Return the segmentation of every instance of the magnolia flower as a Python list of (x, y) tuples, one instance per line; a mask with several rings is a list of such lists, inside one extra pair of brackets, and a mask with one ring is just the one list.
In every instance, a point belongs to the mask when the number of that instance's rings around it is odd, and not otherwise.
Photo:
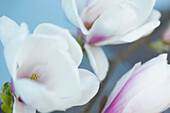
[(37, 109), (40, 112), (48, 112), (56, 110), (65, 110), (73, 106), (77, 106), (82, 105), (88, 102), (91, 98), (95, 96), (99, 88), (99, 82), (95, 75), (88, 71), (84, 69), (79, 69), (78, 67), (82, 60), (82, 52), (80, 47), (68, 31), (64, 29), (51, 24), (40, 24), (35, 30), (33, 34), (29, 35), (26, 33), (28, 33), (26, 24), (22, 24), (19, 26), (12, 20), (6, 17), (0, 17), (0, 38), (4, 46), (4, 54), (8, 69), (12, 77), (11, 89), (15, 97), (15, 101), (14, 106), (13, 113), (35, 113)]
[[(151, 33), (155, 28), (159, 26), (160, 22), (159, 20), (160, 16), (160, 12), (156, 10), (153, 9), (156, 0), (145, 0), (147, 1), (139, 0), (62, 0), (62, 5), (68, 19), (76, 26), (80, 29), (78, 34), (82, 34), (84, 38), (86, 45), (85, 43), (85, 48), (87, 52), (90, 57), (89, 58), (92, 66), (99, 77), (100, 81), (104, 79), (108, 70), (108, 62), (106, 56), (102, 50), (99, 46), (114, 44), (130, 43), (131, 42), (138, 40), (138, 39)], [(105, 61), (105, 63), (98, 63), (102, 61), (101, 60)]]
[(119, 80), (116, 86), (110, 95), (102, 113), (160, 113), (164, 111), (170, 107), (170, 66), (167, 62), (167, 54), (163, 54), (149, 61), (142, 65), (139, 63), (137, 64)]

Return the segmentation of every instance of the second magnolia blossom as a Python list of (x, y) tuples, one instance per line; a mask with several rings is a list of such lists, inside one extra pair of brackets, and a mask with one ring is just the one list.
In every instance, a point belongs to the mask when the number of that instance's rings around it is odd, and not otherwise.
[(116, 86), (110, 95), (106, 104), (103, 110), (103, 113), (160, 113), (164, 111), (170, 107), (170, 66), (167, 62), (167, 54), (163, 54), (149, 61), (142, 65), (139, 63), (137, 64), (119, 80)]
[[(99, 46), (114, 44), (130, 43), (131, 42), (138, 40), (138, 39), (147, 35), (151, 33), (154, 29), (158, 27), (160, 23), (159, 19), (161, 15), (159, 11), (153, 9), (153, 8), (155, 4), (156, 0), (145, 0), (147, 1), (139, 0), (82, 0), (62, 0), (62, 5), (67, 17), (74, 25), (78, 27), (79, 30), (78, 35), (83, 35), (85, 43), (85, 48), (89, 56), (89, 59), (91, 63), (91, 65), (98, 76), (99, 79), (102, 80), (104, 79), (108, 70), (108, 62), (106, 56), (103, 51)], [(101, 62), (101, 58), (105, 63), (98, 63)]]
[(51, 24), (40, 24), (35, 30), (33, 34), (29, 35), (26, 24), (19, 26), (13, 21), (5, 16), (0, 19), (0, 39), (4, 46), (4, 54), (8, 69), (12, 77), (12, 93), (14, 94), (15, 98), (13, 113), (35, 113), (37, 109), (40, 112), (49, 112), (57, 110), (65, 110), (71, 107), (76, 106), (82, 105), (88, 102), (91, 98), (95, 96), (99, 88), (99, 82), (95, 75), (87, 70), (78, 68), (81, 62), (82, 58), (82, 52), (80, 47), (74, 38), (70, 34), (67, 30)]

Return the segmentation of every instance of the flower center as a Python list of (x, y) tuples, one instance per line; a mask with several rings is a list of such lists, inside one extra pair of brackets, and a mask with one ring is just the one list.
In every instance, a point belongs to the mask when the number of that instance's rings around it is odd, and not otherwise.
[(33, 73), (31, 77), (30, 75), (30, 79), (36, 81), (38, 81), (39, 76), (38, 73)]
[(91, 22), (85, 22), (84, 24), (87, 29), (90, 30), (94, 23), (100, 16), (100, 14), (94, 21), (90, 23)]

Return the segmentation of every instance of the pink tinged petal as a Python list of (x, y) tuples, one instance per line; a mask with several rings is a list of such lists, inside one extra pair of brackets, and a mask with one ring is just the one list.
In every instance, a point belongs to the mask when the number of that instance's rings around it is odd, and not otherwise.
[(68, 19), (76, 26), (82, 30), (82, 31), (85, 35), (89, 34), (89, 32), (84, 25), (83, 21), (81, 19), (79, 14), (78, 9), (76, 2), (76, 0), (62, 0), (62, 6), (65, 13)]
[(138, 69), (141, 65), (141, 63), (137, 63), (134, 67), (121, 78), (117, 83), (114, 89), (111, 93), (104, 108), (103, 111), (104, 112), (109, 106), (112, 102), (123, 87), (128, 80), (132, 75), (132, 74), (134, 71), (134, 70)]
[(81, 81), (81, 87), (82, 91), (81, 89), (81, 94), (79, 95), (80, 97), (77, 103), (77, 105), (83, 105), (89, 102), (97, 93), (99, 89), (99, 83), (100, 83), (96, 76), (92, 73), (84, 69), (79, 69), (79, 73)]
[(3, 45), (5, 46), (10, 39), (11, 38), (15, 38), (13, 36), (16, 32), (16, 31), (19, 27), (16, 22), (15, 22), (9, 18), (5, 16), (4, 16), (0, 18), (0, 39)]
[(84, 24), (93, 24), (98, 17), (103, 14), (106, 9), (116, 4), (117, 4), (123, 0), (119, 1), (121, 0), (96, 0), (98, 1), (94, 4), (90, 6), (92, 7), (89, 7), (85, 8), (82, 14), (81, 15), (82, 21), (83, 19)]
[(108, 37), (100, 36), (96, 35), (94, 36), (90, 39), (89, 44), (93, 45), (94, 44), (102, 42), (105, 42), (103, 41), (110, 39)]
[(119, 92), (114, 99), (110, 105), (106, 110), (104, 113), (111, 113), (109, 112), (118, 113), (122, 113), (124, 109), (128, 104), (129, 100), (130, 102), (132, 98), (140, 92), (146, 91), (144, 90), (147, 88), (151, 88), (160, 84), (164, 83), (164, 81), (166, 81), (169, 76), (168, 74), (167, 63), (167, 59), (166, 61), (167, 55), (168, 54), (163, 54), (149, 61), (143, 65), (139, 68), (135, 70), (134, 71), (131, 76), (127, 81)]
[(36, 113), (36, 109), (30, 107), (20, 102), (15, 98), (13, 109), (13, 113)]
[[(79, 98), (77, 97), (81, 94), (79, 93), (77, 93), (71, 97), (64, 97), (64, 98), (59, 96), (58, 93), (55, 92), (55, 90), (51, 90), (49, 89), (44, 85), (37, 82), (31, 81), (33, 80), (25, 79), (20, 79), (16, 81), (15, 80), (16, 86), (16, 87), (21, 97), (26, 104), (31, 106), (32, 107), (36, 108), (39, 112), (50, 112), (58, 110), (63, 111), (64, 111), (69, 108), (77, 104)], [(71, 88), (68, 85), (67, 89)], [(53, 88), (55, 85), (54, 83), (54, 85)]]
[(21, 58), (24, 53), (27, 49), (30, 54), (25, 57), (25, 58), (19, 67), (17, 75), (18, 78), (28, 78), (34, 73), (38, 73), (40, 77), (39, 78), (39, 82), (45, 84), (46, 84), (47, 88), (56, 91), (56, 94), (61, 97), (69, 97), (79, 92), (80, 86), (80, 82), (78, 73), (77, 66), (73, 60), (72, 59), (71, 55), (67, 52), (68, 48), (66, 41), (61, 37), (60, 36), (34, 35), (35, 36), (30, 36), (27, 40), (25, 45), (22, 47), (26, 49), (21, 50)]
[(160, 25), (160, 23), (159, 19), (161, 14), (157, 10), (153, 10), (150, 16), (146, 22), (145, 24), (130, 32), (124, 35), (114, 36), (113, 36), (110, 38), (109, 36), (108, 40), (103, 41), (95, 44), (95, 45), (99, 46), (106, 45), (117, 44), (130, 43), (139, 39), (142, 37), (149, 35), (152, 31)]
[[(69, 49), (68, 51), (77, 65), (77, 66), (80, 65), (83, 56), (81, 48), (79, 45), (69, 32), (68, 30), (61, 28), (52, 24), (51, 24), (43, 23), (45, 24), (41, 24), (35, 28), (37, 29), (34, 30), (34, 34), (39, 34), (54, 35), (59, 35), (67, 41), (69, 45)], [(62, 44), (63, 46), (65, 45), (63, 44)]]
[(113, 6), (108, 8), (94, 23), (90, 31), (91, 33), (88, 38), (87, 40), (89, 40), (89, 38), (93, 38), (94, 35), (97, 35), (105, 37), (109, 37), (113, 35), (115, 36), (120, 35), (122, 35), (134, 29), (139, 26), (139, 17), (137, 9), (134, 5), (126, 1), (127, 2), (123, 2), (117, 5), (113, 5)]
[(101, 49), (103, 48), (93, 46), (86, 44), (85, 43), (85, 48), (87, 52), (89, 58), (90, 64), (97, 76), (100, 81), (103, 81), (105, 78), (107, 74), (109, 67), (108, 59), (107, 58), (103, 50)]
[[(49, 90), (46, 89), (44, 85), (40, 84), (38, 84), (38, 83), (28, 79), (20, 79), (16, 81), (15, 80), (16, 87), (21, 97), (26, 104), (31, 106), (32, 107), (36, 108), (38, 111), (43, 112), (47, 112), (55, 110), (57, 110), (57, 106), (58, 107), (56, 103), (58, 102), (59, 104), (59, 99), (57, 98), (55, 94), (54, 94)], [(54, 106), (55, 104), (55, 108)]]
[(16, 30), (15, 34), (12, 39), (9, 40), (11, 41), (7, 41), (9, 42), (5, 45), (4, 50), (4, 54), (7, 66), (9, 71), (11, 75), (14, 80), (16, 79), (16, 72), (18, 64), (18, 55), (23, 43), (25, 40), (27, 33), (28, 33), (27, 26), (26, 24), (21, 24), (21, 26)]
[(170, 107), (170, 90), (169, 92), (170, 86), (170, 80), (168, 80), (164, 81), (164, 82), (154, 86), (147, 88), (144, 90), (138, 93), (132, 98), (131, 99), (128, 103), (126, 107), (124, 109), (122, 113), (160, 113), (164, 111)]
[[(91, 29), (91, 34), (88, 38), (88, 39), (92, 37), (94, 36), (92, 35), (101, 35), (106, 37), (115, 36), (124, 35), (129, 32), (144, 24), (149, 17), (151, 13), (154, 3), (155, 5), (155, 0), (150, 0), (145, 3), (146, 2), (142, 2), (140, 4), (137, 2), (141, 2), (138, 0), (134, 1), (128, 1), (126, 0), (126, 1), (119, 3), (121, 4), (114, 5), (106, 10), (95, 22)], [(145, 11), (145, 7), (149, 11), (143, 12), (144, 11)], [(146, 5), (147, 6), (142, 7), (140, 7), (144, 5)]]

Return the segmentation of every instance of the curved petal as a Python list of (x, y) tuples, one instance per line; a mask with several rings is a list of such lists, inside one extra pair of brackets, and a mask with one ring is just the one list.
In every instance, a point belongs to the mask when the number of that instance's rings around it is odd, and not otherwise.
[(56, 91), (56, 94), (61, 97), (69, 97), (75, 95), (75, 94), (80, 92), (80, 80), (79, 78), (77, 66), (72, 59), (70, 55), (66, 50), (62, 49), (58, 49), (59, 47), (60, 46), (66, 49), (68, 49), (64, 47), (67, 47), (67, 43), (61, 43), (64, 39), (59, 36), (60, 37), (56, 37), (54, 36), (53, 38), (49, 36), (40, 35), (34, 36), (30, 36), (27, 40), (24, 48), (20, 55), (24, 54), (24, 50), (28, 50), (29, 54), (26, 59), (22, 62), (18, 69), (17, 77), (20, 78), (28, 78), (33, 75), (31, 74), (38, 73), (39, 75), (39, 82), (45, 84), (47, 88)]
[(78, 13), (77, 5), (75, 0), (62, 0), (62, 6), (65, 13), (68, 19), (76, 26), (82, 30), (82, 31), (85, 35), (89, 34), (89, 32), (86, 28), (83, 22)]
[(24, 41), (25, 41), (26, 36), (28, 32), (27, 25), (25, 24), (21, 24), (21, 26), (16, 30), (15, 34), (7, 43), (4, 48), (4, 55), (8, 69), (10, 74), (15, 81), (16, 77), (16, 72), (18, 64), (18, 58), (19, 52), (22, 46)]
[(87, 52), (89, 59), (91, 65), (98, 78), (100, 81), (104, 80), (107, 74), (109, 67), (109, 63), (107, 58), (103, 50), (101, 49), (103, 48), (93, 46), (86, 44), (84, 45), (86, 46), (84, 46)]
[(166, 57), (168, 55), (163, 54), (151, 60), (143, 65), (139, 68), (134, 71), (131, 76), (124, 85), (120, 91), (116, 96), (110, 105), (106, 110), (105, 113), (113, 112), (114, 113), (122, 113), (124, 109), (128, 104), (131, 99), (140, 92), (145, 91), (146, 88), (151, 88), (160, 84), (164, 83), (164, 81), (166, 81), (169, 75), (168, 74), (167, 62)]
[(19, 92), (20, 96), (24, 102), (25, 103), (28, 105), (29, 105), (35, 108), (41, 112), (49, 112), (55, 110), (60, 110), (56, 107), (58, 107), (56, 103), (60, 104), (59, 103), (59, 99), (56, 95), (49, 91), (42, 85), (35, 82), (31, 80), (25, 79), (17, 79), (19, 80), (15, 81), (16, 90)]
[(94, 74), (88, 71), (83, 69), (79, 69), (79, 73), (81, 81), (82, 91), (79, 99), (81, 100), (78, 100), (77, 105), (83, 105), (89, 102), (97, 93), (99, 89), (100, 82), (99, 81)]
[[(24, 42), (22, 48), (20, 50), (18, 58), (18, 64), (19, 66), (26, 62), (28, 59), (31, 60), (30, 58), (31, 58), (37, 54), (39, 53), (40, 57), (41, 56), (40, 58), (45, 58), (40, 61), (43, 61), (45, 59), (49, 58), (41, 55), (41, 54), (45, 54), (45, 52), (47, 56), (50, 51), (50, 49), (54, 50), (55, 52), (55, 49), (61, 49), (65, 51), (68, 51), (68, 44), (66, 40), (60, 36), (58, 35), (52, 35), (52, 36), (41, 34), (33, 34), (35, 35), (31, 35), (27, 36), (27, 37)], [(37, 59), (39, 60), (41, 59)]]
[(92, 25), (97, 18), (103, 14), (101, 13), (105, 13), (103, 12), (108, 8), (121, 2), (125, 0), (98, 0), (94, 2), (97, 2), (92, 4), (94, 5), (89, 6), (91, 7), (86, 7), (81, 15), (81, 17), (84, 23), (86, 24), (90, 24)]
[(148, 35), (152, 32), (154, 32), (152, 31), (160, 25), (159, 17), (160, 19), (160, 12), (159, 12), (155, 10), (153, 10), (150, 17), (149, 18), (146, 22), (145, 24), (130, 32), (125, 35), (113, 36), (108, 39), (106, 39), (106, 40), (95, 44), (95, 45), (100, 46), (104, 45), (119, 44), (128, 43), (138, 40), (140, 38)]
[(144, 2), (143, 0), (130, 0), (131, 3), (137, 7), (140, 18), (140, 25), (144, 23), (149, 17), (151, 13), (156, 2), (156, 0), (148, 0)]
[[(63, 38), (66, 39), (69, 45), (69, 50), (68, 50), (70, 54), (74, 60), (77, 65), (80, 65), (83, 56), (82, 51), (79, 45), (76, 41), (71, 35), (68, 30), (64, 29), (52, 24), (45, 23), (43, 24), (38, 25), (34, 31), (34, 34), (39, 34), (54, 35), (59, 35)], [(63, 46), (65, 46), (64, 43)]]
[[(124, 34), (130, 31), (131, 30), (135, 29), (139, 24), (139, 20), (138, 13), (136, 7), (131, 4), (127, 2), (123, 2), (123, 3), (116, 5), (114, 5), (106, 10), (95, 22), (92, 27), (90, 31), (92, 36), (97, 35), (102, 36), (109, 37), (113, 35), (119, 35)], [(129, 17), (128, 19), (126, 18)], [(132, 15), (134, 16), (131, 16)]]
[(15, 98), (13, 109), (13, 113), (36, 113), (36, 109), (30, 107), (20, 102), (16, 99)]
[(16, 31), (19, 27), (16, 22), (15, 22), (9, 18), (5, 16), (2, 16), (0, 19), (0, 39), (3, 45), (5, 46), (10, 39), (10, 38), (14, 38), (13, 35), (14, 35)]
[[(106, 10), (95, 22), (92, 27), (90, 31), (91, 33), (90, 37), (88, 37), (88, 39), (96, 35), (106, 37), (116, 36), (123, 35), (135, 29), (143, 24), (147, 20), (151, 13), (151, 12), (156, 0), (150, 0), (146, 2), (139, 0), (131, 1), (133, 0), (126, 0), (126, 1), (119, 3), (121, 4), (114, 5)], [(143, 12), (143, 10), (146, 8), (148, 10), (147, 12)], [(140, 7), (143, 6), (145, 7)]]
[(170, 86), (170, 80), (168, 80), (164, 82), (155, 86), (154, 86), (147, 88), (140, 92), (136, 95), (129, 101), (127, 105), (124, 109), (122, 113), (160, 113), (169, 108), (170, 106), (170, 90), (169, 92)]
[[(75, 104), (78, 100), (76, 99), (80, 99), (77, 97), (81, 94), (77, 94), (72, 97), (64, 98), (60, 97), (55, 91), (51, 90), (50, 90), (43, 85), (28, 79), (17, 79), (19, 80), (15, 81), (16, 90), (19, 92), (20, 96), (24, 102), (25, 103), (35, 108), (40, 112), (50, 112), (58, 110), (63, 111), (64, 111), (69, 108), (77, 104)], [(69, 86), (67, 89), (69, 90)]]
[(76, 1), (76, 5), (78, 10), (78, 14), (81, 15), (83, 14), (81, 13), (83, 13), (85, 9), (87, 9), (95, 4), (98, 0), (74, 0)]
[(103, 111), (105, 111), (109, 106), (117, 95), (128, 80), (132, 75), (133, 72), (141, 66), (141, 63), (137, 63), (136, 65), (135, 63), (135, 66), (121, 78), (117, 83), (114, 89), (111, 93), (107, 101), (107, 103), (106, 103), (104, 108)]

